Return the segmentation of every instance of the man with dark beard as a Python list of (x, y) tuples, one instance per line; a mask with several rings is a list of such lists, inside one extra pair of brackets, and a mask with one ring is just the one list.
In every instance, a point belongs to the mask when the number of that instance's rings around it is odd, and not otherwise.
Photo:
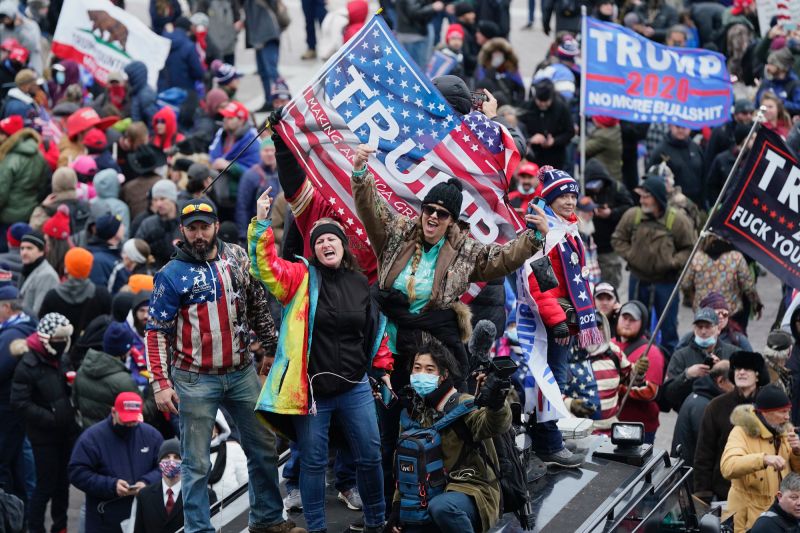
[(244, 248), (217, 239), (219, 224), (215, 207), (201, 200), (194, 200), (180, 211), (180, 231), (183, 238), (173, 258), (156, 276), (150, 302), (150, 318), (146, 330), (146, 352), (156, 403), (160, 410), (176, 414), (179, 402), (181, 446), (183, 451), (182, 474), (185, 525), (187, 531), (211, 531), (207, 485), (210, 468), (210, 440), (217, 410), (223, 403), (239, 428), (242, 437), (241, 444), (247, 456), (250, 485), (250, 501), (249, 532), (254, 533), (289, 533), (295, 525), (283, 519), (283, 507), (277, 476), (275, 436), (256, 420), (253, 409), (260, 391), (260, 386), (248, 347), (252, 328), (269, 355), (275, 352), (277, 338), (262, 284), (249, 275), (250, 262)]

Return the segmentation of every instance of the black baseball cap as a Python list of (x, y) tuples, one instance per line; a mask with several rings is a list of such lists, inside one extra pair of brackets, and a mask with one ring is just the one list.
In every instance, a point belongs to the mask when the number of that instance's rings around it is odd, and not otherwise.
[(210, 202), (202, 201), (191, 201), (184, 206), (181, 211), (181, 223), (184, 227), (196, 221), (200, 221), (208, 224), (212, 224), (218, 221), (218, 218), (215, 207)]

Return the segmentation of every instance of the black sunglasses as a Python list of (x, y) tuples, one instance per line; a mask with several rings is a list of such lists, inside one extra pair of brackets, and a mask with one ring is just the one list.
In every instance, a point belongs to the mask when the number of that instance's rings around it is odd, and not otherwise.
[(426, 215), (430, 217), (435, 213), (440, 220), (445, 220), (449, 218), (451, 214), (448, 210), (444, 209), (440, 209), (435, 207), (431, 205), (422, 205), (422, 212)]

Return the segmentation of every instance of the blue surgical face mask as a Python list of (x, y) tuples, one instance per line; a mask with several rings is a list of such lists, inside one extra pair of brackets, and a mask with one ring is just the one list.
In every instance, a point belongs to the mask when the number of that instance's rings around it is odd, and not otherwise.
[(695, 334), (694, 339), (695, 343), (702, 348), (708, 348), (715, 345), (716, 341), (716, 337), (714, 336), (707, 338), (702, 338)]
[(410, 375), (410, 383), (412, 387), (419, 395), (423, 397), (432, 392), (438, 387), (439, 376), (434, 374), (420, 373)]
[(56, 71), (54, 76), (55, 80), (58, 85), (62, 85), (65, 83), (66, 79), (66, 75), (64, 72)]

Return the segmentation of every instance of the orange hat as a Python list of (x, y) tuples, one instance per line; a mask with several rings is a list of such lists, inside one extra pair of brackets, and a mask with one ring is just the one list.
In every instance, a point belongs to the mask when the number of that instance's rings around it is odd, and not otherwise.
[(93, 261), (93, 257), (92, 253), (85, 249), (80, 247), (74, 247), (67, 252), (64, 258), (65, 272), (71, 276), (78, 279), (84, 279), (88, 278), (92, 269)]
[(71, 233), (70, 228), (70, 222), (69, 209), (67, 205), (63, 204), (58, 207), (58, 208), (55, 214), (51, 217), (43, 224), (42, 229), (43, 233), (55, 239), (62, 240), (68, 239)]
[(132, 274), (128, 280), (128, 285), (132, 293), (138, 293), (142, 291), (152, 291), (154, 287), (154, 280), (153, 276), (144, 274)]
[(19, 115), (12, 115), (0, 121), (0, 129), (4, 133), (9, 136), (13, 135), (19, 131), (24, 127), (23, 118)]
[(244, 120), (247, 120), (249, 116), (249, 113), (247, 109), (242, 103), (235, 101), (231, 101), (219, 110), (219, 114), (225, 118), (230, 117), (237, 117)]

